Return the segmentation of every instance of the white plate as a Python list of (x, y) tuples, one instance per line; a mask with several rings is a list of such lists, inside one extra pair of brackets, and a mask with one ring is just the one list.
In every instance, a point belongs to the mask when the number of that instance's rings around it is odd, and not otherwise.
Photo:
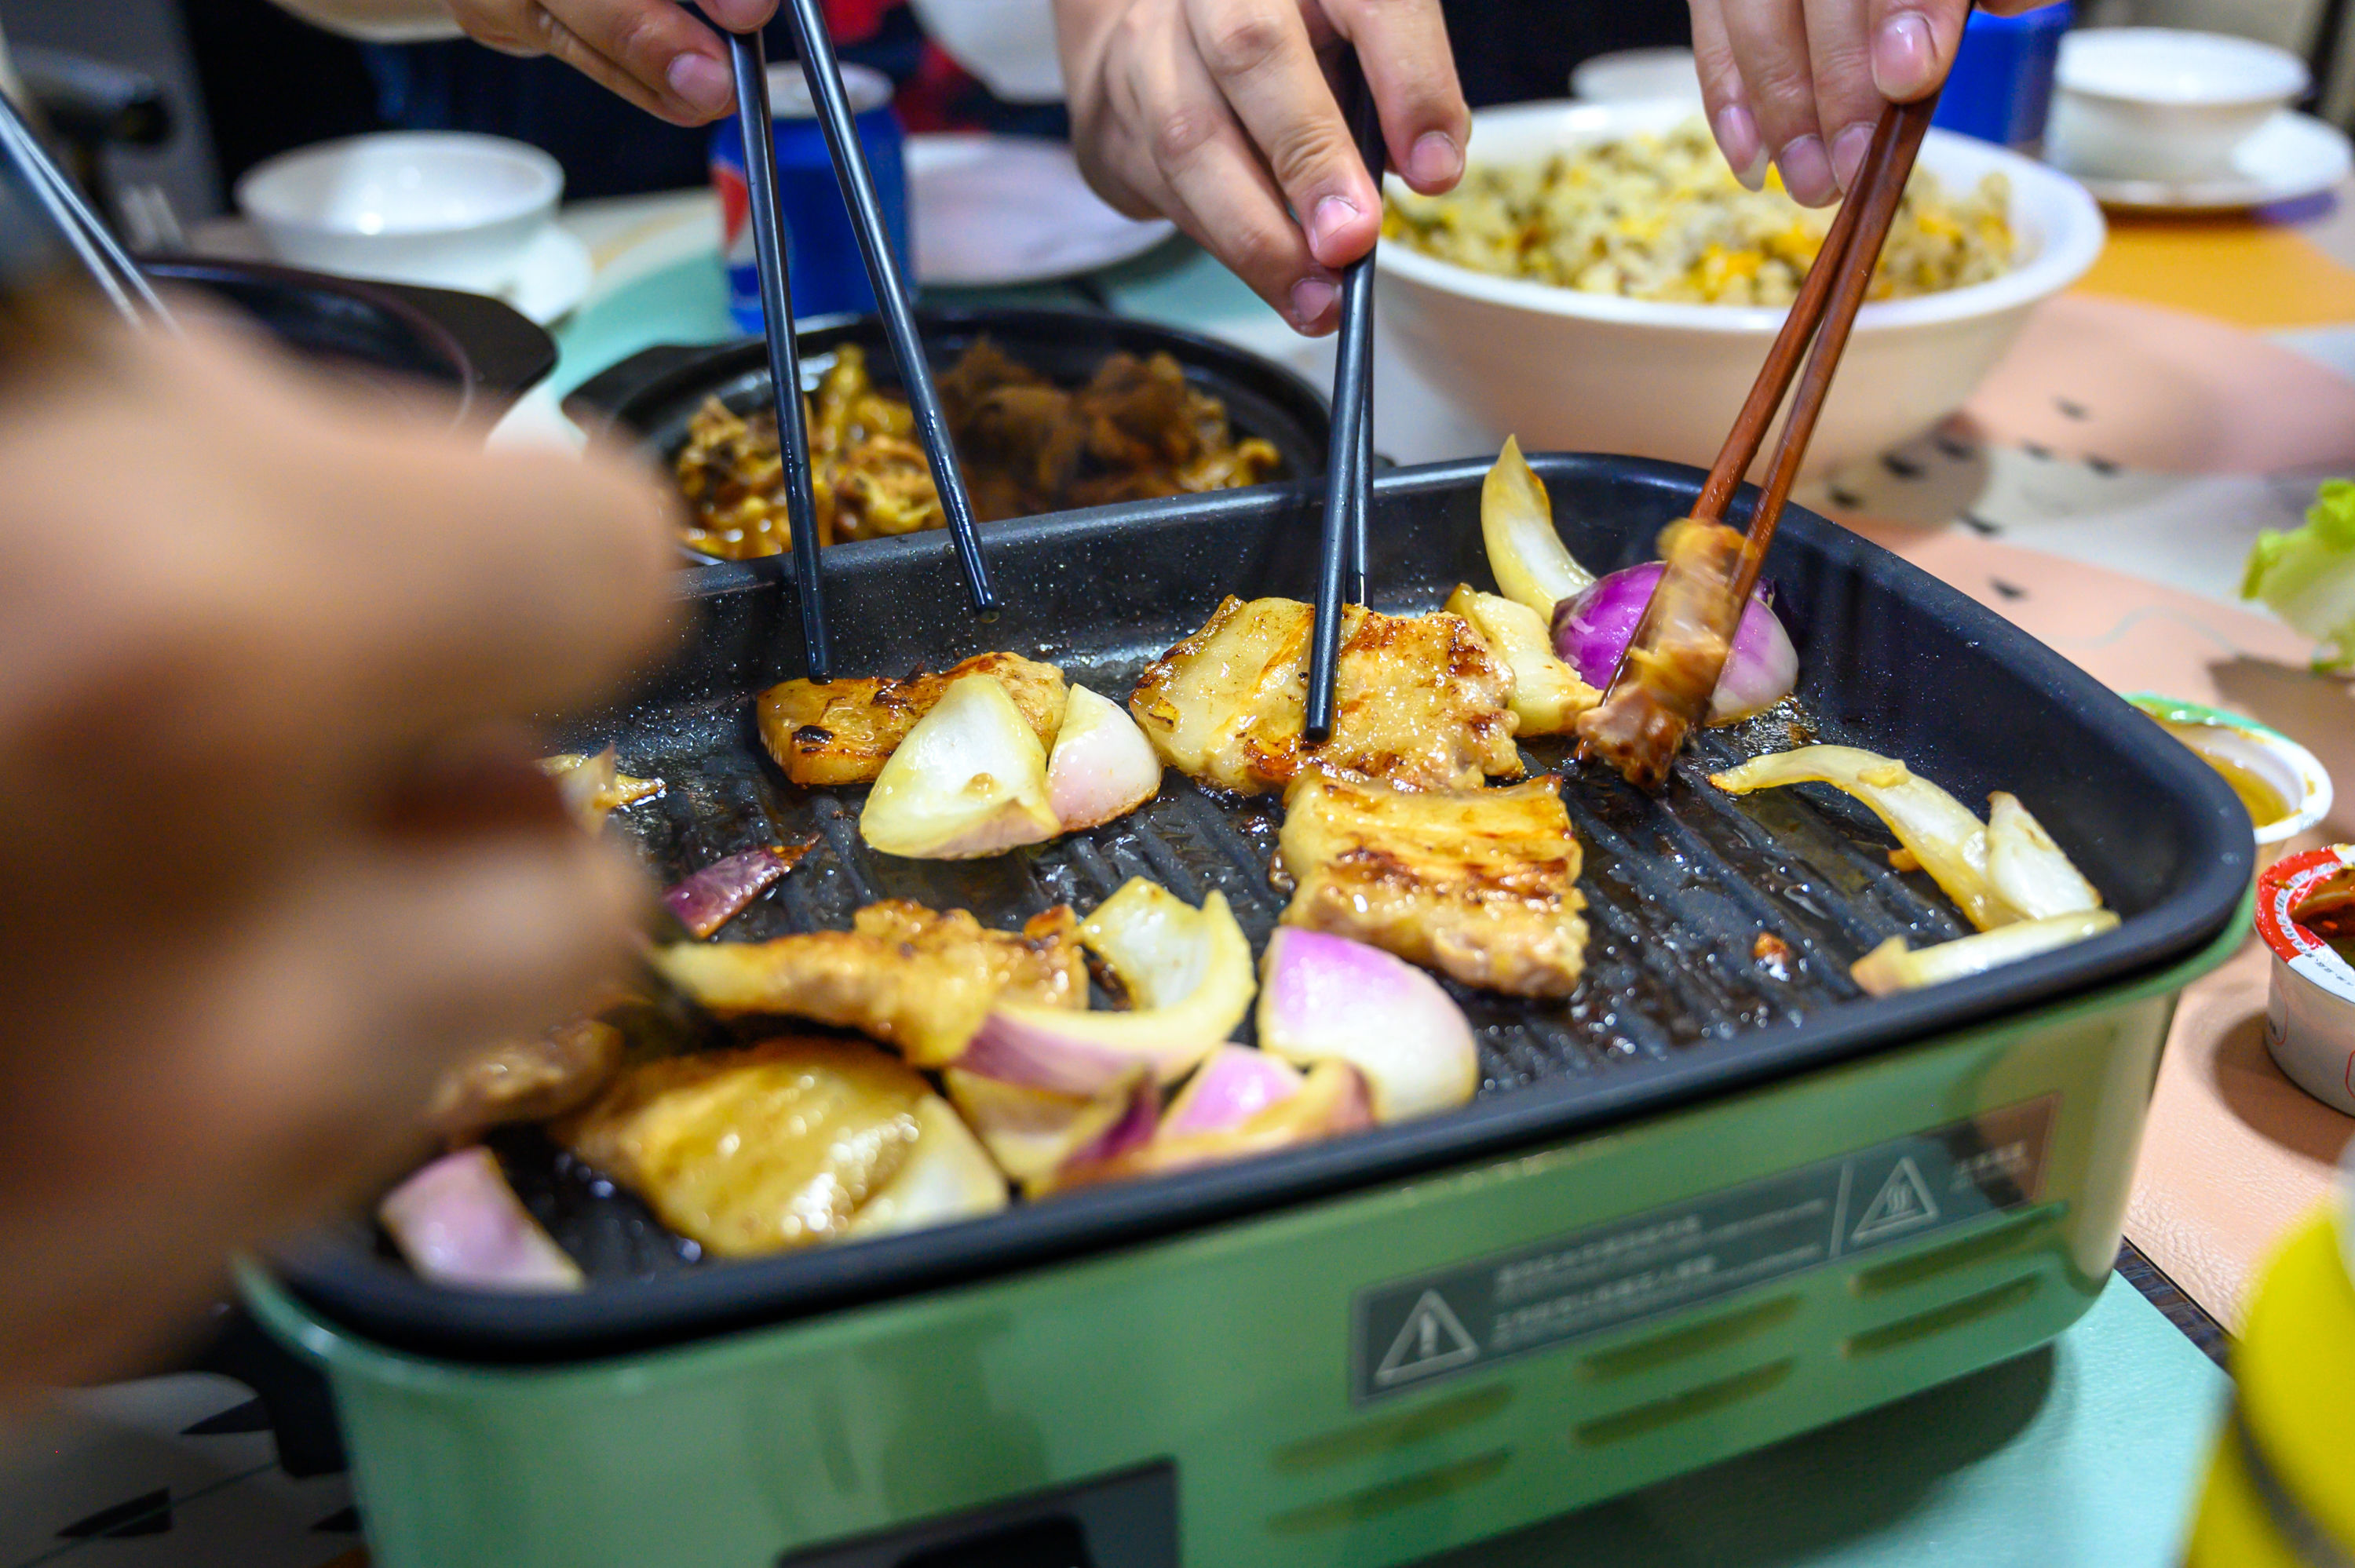
[(1087, 187), (1066, 144), (1042, 139), (975, 134), (911, 135), (906, 145), (917, 278), (922, 284), (968, 288), (1045, 281), (1094, 270), (1140, 255), (1169, 238), (1175, 227), (1164, 220), (1133, 221), (1109, 207)]
[[(2230, 175), (2192, 182), (2116, 179), (2075, 175), (2103, 206), (2128, 209), (2169, 211), (2225, 211), (2271, 205), (2304, 198), (2330, 189), (2355, 170), (2355, 154), (2346, 134), (2322, 120), (2286, 110), (2269, 120), (2235, 150)], [(2071, 172), (2066, 142), (2057, 142), (2048, 149), (2049, 162), (2064, 172)]]
[(531, 244), (518, 262), (512, 281), (495, 294), (539, 325), (551, 326), (584, 302), (594, 280), (594, 262), (584, 242), (560, 227), (550, 226)]
[[(504, 301), (540, 326), (551, 326), (583, 302), (594, 280), (594, 264), (585, 243), (561, 227), (550, 225), (523, 250), (506, 283), (475, 291)], [(197, 254), (237, 260), (277, 260), (251, 224), (240, 217), (224, 217), (201, 224), (191, 237)]]

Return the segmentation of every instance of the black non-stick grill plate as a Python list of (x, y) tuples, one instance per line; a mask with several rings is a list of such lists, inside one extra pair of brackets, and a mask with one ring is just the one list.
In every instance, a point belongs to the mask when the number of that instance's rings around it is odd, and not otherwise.
[[(703, 1266), (631, 1200), (525, 1130), (500, 1143), (527, 1198), (596, 1281), (580, 1297), (517, 1298), (435, 1290), (378, 1254), (363, 1226), (324, 1240), (288, 1265), (297, 1288), (364, 1332), (444, 1354), (512, 1360), (594, 1353), (792, 1317), (1039, 1263), (1532, 1145), (2095, 988), (2188, 957), (2222, 931), (2248, 882), (2253, 853), (2245, 816), (2219, 778), (2141, 715), (1986, 609), (1823, 520), (1794, 511), (1785, 518), (1768, 569), (1802, 658), (1798, 700), (1755, 720), (1700, 736), (1657, 800), (1569, 760), (1558, 740), (1526, 747), (1532, 768), (1563, 769), (1593, 928), (1585, 982), (1568, 1002), (1529, 1003), (1454, 987), (1482, 1041), (1483, 1093), (1464, 1111), (1228, 1167), (1084, 1192), (954, 1227), (751, 1262)], [(1134, 874), (1153, 877), (1190, 900), (1221, 891), (1257, 947), (1284, 906), (1266, 875), (1281, 809), (1214, 796), (1171, 772), (1158, 799), (1123, 822), (985, 863), (917, 863), (869, 855), (855, 834), (860, 790), (798, 790), (761, 755), (749, 695), (799, 671), (792, 589), (774, 562), (694, 573), (698, 625), (686, 658), (629, 706), (576, 727), (571, 747), (618, 746), (624, 771), (666, 779), (666, 794), (616, 816), (666, 880), (752, 844), (820, 836), (820, 849), (721, 935), (735, 941), (847, 924), (856, 907), (884, 896), (965, 908), (1003, 927), (1058, 901), (1086, 910)], [(1314, 571), (1315, 509), (1299, 493), (1272, 488), (1000, 524), (989, 548), (1009, 609), (989, 627), (963, 616), (954, 560), (939, 535), (837, 547), (827, 554), (829, 610), (844, 670), (897, 675), (997, 647), (1056, 661), (1073, 680), (1122, 698), (1145, 661), (1199, 625), (1223, 594), (1307, 596)], [(1847, 976), (1853, 959), (1891, 934), (1934, 942), (1966, 929), (1927, 878), (1890, 868), (1890, 839), (1859, 806), (1820, 788), (1726, 798), (1703, 777), (1738, 758), (1815, 739), (1891, 753), (1973, 803), (1996, 788), (2019, 792), (2127, 920), (2112, 935), (1977, 979), (1894, 999), (1862, 998)], [(1432, 609), (1459, 579), (1487, 586), (1476, 514), (1483, 464), (1408, 470), (1380, 482), (1372, 529), (1374, 599), (1387, 610)], [(1572, 549), (1598, 570), (1648, 558), (1655, 532), (1690, 503), (1697, 472), (1634, 460), (1558, 457), (1539, 460)]]

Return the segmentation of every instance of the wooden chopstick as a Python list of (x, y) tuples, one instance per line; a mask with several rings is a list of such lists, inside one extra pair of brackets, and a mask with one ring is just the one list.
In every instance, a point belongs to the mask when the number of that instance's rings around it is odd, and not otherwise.
[(915, 321), (909, 292), (884, 217), (819, 0), (789, 0), (788, 9), (796, 36), (803, 69), (854, 227), (884, 324), (959, 559), (973, 611), (977, 614), (994, 614), (998, 603), (983, 557), (972, 505)]
[[(1312, 744), (1331, 736), (1342, 614), (1348, 603), (1363, 603), (1366, 594), (1366, 525), (1370, 505), (1371, 458), (1371, 338), (1374, 260), (1371, 249), (1344, 270), (1324, 514), (1304, 734)], [(1384, 162), (1378, 112), (1354, 49), (1342, 60), (1337, 90), (1349, 114), (1354, 139), (1379, 191)]]
[(777, 418), (794, 567), (808, 678), (821, 683), (830, 678), (831, 657), (821, 578), (821, 542), (815, 514), (813, 478), (774, 164), (774, 143), (764, 48), (760, 33), (729, 35), (735, 90), (744, 144), (748, 194), (773, 400)]
[(1870, 149), (1866, 163), (1876, 169), (1878, 179), (1859, 178), (1856, 192), (1842, 207), (1859, 208), (1847, 257), (1834, 281), (1822, 323), (1786, 417), (1762, 495), (1750, 522), (1733, 601), (1745, 603), (1758, 578), (1780, 514), (1786, 503), (1857, 315), (1869, 291), (1875, 268), (1935, 109), (1934, 99), (1897, 106), (1877, 123), (1872, 149), (1883, 153), (1876, 166)]
[[(1721, 598), (1711, 600), (1711, 612), (1727, 623), (1704, 629), (1715, 634), (1721, 662), (1751, 595), (1885, 240), (1935, 107), (1935, 94), (1913, 103), (1885, 107), (1855, 178), (1690, 514), (1700, 526), (1722, 527), (1723, 517), (1796, 375), (1800, 383), (1776, 446), (1765, 487)], [(1685, 736), (1704, 715), (1716, 678), (1682, 680), (1668, 699), (1646, 677), (1638, 652), (1654, 653), (1668, 628), (1663, 606), (1698, 602), (1689, 569), (1672, 560), (1646, 608), (1597, 710), (1579, 722), (1580, 755), (1608, 759), (1631, 781), (1650, 789), (1662, 783)]]

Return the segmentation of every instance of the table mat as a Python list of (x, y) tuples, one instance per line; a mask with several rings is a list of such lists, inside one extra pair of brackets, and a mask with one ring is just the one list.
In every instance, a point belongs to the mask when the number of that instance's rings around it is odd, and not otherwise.
[(2243, 214), (2159, 217), (2112, 214), (2109, 218), (2109, 240), (2094, 265), (2077, 286), (2079, 291), (2174, 307), (2248, 327), (2269, 329), (2345, 323), (2355, 317), (2355, 273), (2296, 229), (2279, 221)]

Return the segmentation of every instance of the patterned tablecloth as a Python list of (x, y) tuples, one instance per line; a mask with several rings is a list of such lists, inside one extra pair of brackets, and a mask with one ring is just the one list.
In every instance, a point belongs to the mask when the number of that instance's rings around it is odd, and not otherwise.
[[(2333, 838), (2355, 838), (2355, 694), (2307, 670), (2304, 641), (2232, 599), (2246, 546), (2260, 528), (2294, 526), (2318, 478), (2355, 470), (2355, 228), (2348, 192), (2293, 210), (2192, 221), (2124, 220), (2083, 287), (2047, 306), (1966, 411), (1927, 439), (1819, 482), (1803, 496), (2004, 614), (2116, 687), (2166, 692), (2254, 714), (2314, 747), (2343, 786)], [(2253, 948), (2186, 994), (2163, 1068), (2129, 1223), (2127, 1266), (2090, 1316), (2046, 1351), (1813, 1436), (1443, 1560), (1448, 1568), (1564, 1563), (2143, 1565), (2170, 1563), (2223, 1378), (2193, 1340), (2236, 1323), (2264, 1248), (2318, 1198), (2351, 1126), (2284, 1081), (2262, 1049), (2264, 959)], [(341, 1475), (293, 1480), (280, 1470), (248, 1391), (226, 1379), (188, 1373), (71, 1394), (0, 1438), (0, 1568), (39, 1563), (309, 1568), (365, 1563), (357, 1516)], [(511, 419), (502, 440), (560, 434), (556, 395), (639, 346), (732, 336), (716, 280), (712, 208), (698, 195), (587, 207), (568, 217), (600, 265), (591, 302), (564, 328), (559, 374)], [(1303, 344), (1219, 269), (1178, 244), (1077, 286), (1090, 302), (1216, 334), (1329, 380), (1330, 344)], [(1378, 342), (1377, 442), (1402, 462), (1487, 452), (1495, 441), (1422, 387)]]

